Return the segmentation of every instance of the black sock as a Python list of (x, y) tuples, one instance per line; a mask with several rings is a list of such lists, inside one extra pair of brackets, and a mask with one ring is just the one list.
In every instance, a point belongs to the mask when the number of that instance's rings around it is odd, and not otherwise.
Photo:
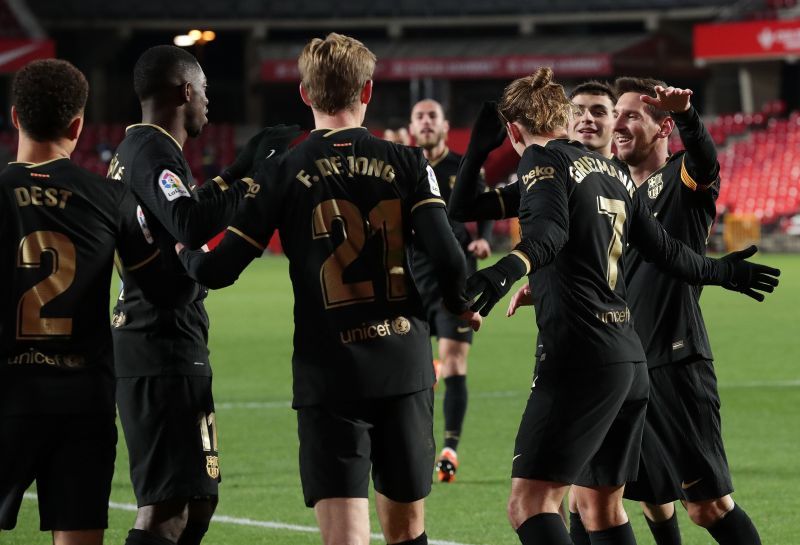
[(681, 545), (682, 541), (678, 524), (677, 513), (674, 511), (672, 517), (666, 521), (658, 522), (651, 521), (646, 515), (645, 518), (655, 541), (656, 545)]
[(129, 532), (124, 545), (177, 545), (173, 541), (155, 534), (143, 530), (135, 529), (131, 529)]
[(596, 532), (589, 532), (591, 545), (637, 545), (630, 522), (625, 523), (625, 524)]
[(392, 545), (428, 545), (427, 535), (424, 531), (421, 535), (414, 539), (397, 543)]
[(583, 524), (579, 514), (570, 511), (569, 516), (569, 535), (574, 545), (590, 545), (590, 538)]
[(454, 375), (443, 379), (446, 387), (443, 403), (445, 431), (444, 447), (456, 450), (458, 445), (466, 412), (468, 395), (465, 375)]
[(180, 536), (177, 545), (200, 545), (201, 542), (208, 529), (208, 524), (203, 524), (189, 521)]
[(756, 529), (748, 515), (736, 503), (732, 510), (725, 515), (722, 519), (707, 529), (710, 535), (721, 545), (761, 545), (760, 537)]
[(518, 536), (522, 545), (573, 545), (563, 521), (560, 515), (555, 513), (541, 513), (526, 520), (517, 530)]

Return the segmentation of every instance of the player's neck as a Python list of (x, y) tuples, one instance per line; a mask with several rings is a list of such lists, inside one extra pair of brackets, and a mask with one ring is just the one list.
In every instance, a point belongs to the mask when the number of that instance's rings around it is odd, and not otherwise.
[(38, 142), (20, 133), (16, 160), (20, 162), (36, 164), (62, 158), (69, 158), (74, 146), (70, 146), (69, 142), (62, 139), (54, 141)]
[(614, 156), (612, 149), (611, 143), (607, 144), (609, 145), (599, 148), (596, 149), (592, 151), (594, 151), (611, 160)]
[(189, 135), (184, 127), (183, 118), (180, 112), (172, 108), (164, 109), (158, 109), (154, 106), (149, 106), (142, 105), (142, 124), (156, 125), (166, 131), (179, 145), (182, 149)]
[(444, 138), (434, 147), (429, 149), (423, 148), (423, 153), (425, 157), (428, 161), (432, 163), (437, 161), (441, 159), (448, 151), (448, 149)]
[(663, 166), (668, 158), (668, 150), (666, 146), (658, 146), (647, 158), (637, 165), (628, 164), (629, 170), (635, 185), (638, 187), (657, 170)]
[(364, 113), (359, 109), (349, 109), (341, 110), (332, 115), (313, 109), (312, 110), (314, 117), (316, 129), (339, 129), (349, 127), (356, 127), (361, 126), (364, 118)]

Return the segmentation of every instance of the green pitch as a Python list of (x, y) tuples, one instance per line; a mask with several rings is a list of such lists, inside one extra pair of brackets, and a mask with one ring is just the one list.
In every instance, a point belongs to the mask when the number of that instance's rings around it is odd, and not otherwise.
[[(320, 544), (312, 511), (303, 505), (298, 475), (296, 421), (289, 404), (291, 393), (292, 296), (285, 259), (272, 257), (256, 261), (234, 287), (210, 294), (211, 340), (223, 480), (218, 514), (225, 518), (213, 524), (204, 543), (224, 545), (291, 544)], [(718, 288), (706, 289), (703, 306), (715, 354), (723, 407), (723, 428), (738, 501), (751, 516), (766, 543), (777, 545), (800, 544), (796, 523), (800, 505), (800, 476), (797, 459), (800, 442), (800, 336), (797, 325), (800, 296), (800, 256), (759, 256), (765, 263), (783, 268), (779, 295), (762, 304)], [(432, 542), (475, 545), (518, 544), (506, 520), (505, 506), (514, 438), (532, 376), (535, 331), (532, 310), (527, 310), (508, 320), (501, 302), (476, 337), (469, 368), (469, 407), (459, 454), (461, 463), (456, 484), (435, 484), (427, 503), (427, 532)], [(128, 481), (126, 452), (121, 438), (106, 543), (122, 544), (135, 516), (124, 508), (135, 501)], [(17, 531), (0, 533), (0, 544), (41, 545), (50, 543), (50, 536), (39, 532), (35, 498), (25, 499)], [(685, 545), (714, 544), (706, 532), (694, 527), (679, 507)], [(640, 545), (653, 543), (636, 504), (627, 505)], [(441, 399), (437, 400), (436, 439), (441, 441)], [(373, 518), (373, 533), (379, 532), (377, 521)]]

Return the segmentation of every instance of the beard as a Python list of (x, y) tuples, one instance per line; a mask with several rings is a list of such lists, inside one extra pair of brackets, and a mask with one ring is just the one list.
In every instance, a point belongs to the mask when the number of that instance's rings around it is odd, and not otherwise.
[(440, 144), (444, 137), (444, 133), (440, 132), (440, 133), (433, 132), (435, 133), (429, 133), (422, 135), (415, 136), (415, 139), (418, 146), (426, 150), (430, 150), (436, 148)]

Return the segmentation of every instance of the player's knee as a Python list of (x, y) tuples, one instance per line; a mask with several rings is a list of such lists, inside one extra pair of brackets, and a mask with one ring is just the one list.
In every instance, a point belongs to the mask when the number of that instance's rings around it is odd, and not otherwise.
[(627, 516), (621, 502), (598, 502), (578, 501), (578, 510), (582, 521), (587, 531), (599, 531), (625, 524), (627, 521)]
[(724, 517), (733, 507), (733, 502), (729, 495), (725, 497), (707, 501), (699, 502), (686, 502), (687, 514), (694, 524), (706, 528), (711, 527)]
[(517, 495), (512, 494), (509, 498), (507, 506), (507, 514), (509, 522), (515, 531), (531, 516), (529, 504), (525, 499)]
[(145, 506), (139, 508), (135, 525), (136, 529), (143, 530), (170, 540), (177, 542), (183, 532), (188, 520), (188, 507), (185, 500), (173, 500)]

